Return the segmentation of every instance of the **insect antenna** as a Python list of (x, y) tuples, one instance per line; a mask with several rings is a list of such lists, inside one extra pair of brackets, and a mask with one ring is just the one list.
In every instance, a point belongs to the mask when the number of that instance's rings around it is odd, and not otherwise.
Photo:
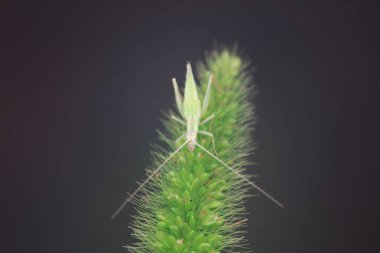
[(261, 188), (252, 182), (244, 176), (229, 166), (224, 162), (201, 145), (199, 143), (195, 142), (194, 143), (209, 155), (212, 157), (227, 168), (254, 187), (264, 195), (271, 200), (276, 204), (282, 208), (284, 208), (283, 204), (281, 203), (265, 191)]
[(134, 197), (154, 176), (155, 175), (157, 174), (170, 159), (174, 157), (174, 155), (180, 151), (189, 141), (190, 140), (187, 140), (170, 155), (159, 167), (155, 169), (152, 173), (136, 190), (131, 194), (129, 196), (122, 204), (114, 213), (111, 217), (111, 219), (114, 219), (122, 210)]

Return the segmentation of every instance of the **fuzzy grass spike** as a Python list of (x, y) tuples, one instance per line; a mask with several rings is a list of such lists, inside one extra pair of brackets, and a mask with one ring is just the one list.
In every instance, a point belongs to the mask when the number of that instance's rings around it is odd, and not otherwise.
[[(207, 252), (211, 253), (224, 252), (246, 252), (250, 251), (242, 228), (246, 223), (244, 203), (245, 199), (250, 196), (248, 191), (250, 186), (244, 178), (253, 178), (245, 173), (245, 168), (249, 163), (245, 158), (255, 149), (251, 140), (255, 122), (253, 105), (247, 100), (253, 93), (252, 79), (250, 73), (247, 69), (248, 63), (239, 56), (235, 50), (222, 49), (215, 51), (207, 57), (206, 62), (199, 65), (200, 95), (206, 94), (208, 79), (211, 73), (214, 77), (206, 118), (214, 114), (214, 118), (207, 123), (200, 126), (200, 130), (213, 133), (215, 137), (215, 147), (218, 157), (236, 171), (245, 177), (240, 177), (208, 155), (200, 148), (191, 149), (183, 148), (168, 161), (159, 173), (152, 175), (153, 169), (147, 170), (151, 180), (144, 186), (141, 196), (131, 199), (137, 210), (132, 227), (134, 236), (138, 239), (135, 244), (127, 247), (131, 252), (140, 253), (166, 253), (170, 252), (195, 253)], [(167, 116), (164, 122), (167, 135), (159, 132), (160, 138), (168, 148), (157, 145), (152, 153), (153, 159), (153, 168), (159, 167), (177, 149), (176, 140), (186, 131), (186, 127), (172, 117)], [(209, 150), (214, 150), (212, 139), (200, 135), (198, 139), (199, 144)], [(168, 115), (173, 115), (173, 111), (169, 111)]]

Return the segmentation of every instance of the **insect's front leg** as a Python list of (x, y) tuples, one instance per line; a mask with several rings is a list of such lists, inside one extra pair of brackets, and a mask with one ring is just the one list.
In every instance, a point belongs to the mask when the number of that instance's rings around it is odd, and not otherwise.
[(178, 147), (180, 145), (178, 144), (179, 142), (180, 141), (186, 137), (186, 133), (185, 133), (182, 135), (177, 139), (176, 138), (175, 145)]
[(205, 131), (199, 130), (198, 133), (204, 135), (211, 137), (212, 141), (213, 149), (215, 154), (217, 154), (215, 146), (215, 139), (213, 134), (209, 132)]

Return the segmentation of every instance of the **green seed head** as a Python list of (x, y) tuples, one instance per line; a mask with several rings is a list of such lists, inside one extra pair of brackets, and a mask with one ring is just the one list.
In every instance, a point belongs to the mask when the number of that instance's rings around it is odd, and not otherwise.
[[(244, 201), (247, 196), (247, 183), (228, 170), (198, 148), (191, 152), (184, 147), (174, 158), (169, 161), (159, 176), (155, 177), (147, 186), (143, 192), (145, 198), (137, 197), (137, 212), (133, 225), (133, 234), (137, 239), (136, 243), (129, 247), (131, 252), (140, 253), (152, 252), (157, 253), (179, 252), (183, 253), (222, 252), (228, 251), (241, 252), (247, 244), (240, 221), (244, 219)], [(242, 158), (252, 150), (253, 144), (250, 137), (253, 121), (253, 107), (248, 101), (250, 75), (245, 71), (246, 64), (232, 49), (216, 51), (199, 66), (199, 80), (201, 85), (198, 91), (190, 64), (187, 65), (184, 99), (184, 112), (185, 116), (191, 116), (194, 111), (186, 111), (185, 104), (189, 102), (195, 103), (194, 108), (200, 111), (200, 104), (198, 96), (203, 99), (210, 74), (214, 74), (210, 103), (206, 112), (215, 114), (215, 118), (207, 124), (200, 126), (200, 130), (204, 130), (214, 134), (217, 153), (219, 158), (233, 165), (236, 170), (244, 174), (244, 166), (247, 162)], [(167, 117), (164, 123), (167, 131), (166, 135), (161, 134), (161, 139), (169, 148), (170, 152), (176, 149), (175, 140), (186, 131), (186, 127)], [(156, 146), (154, 154), (154, 166), (159, 165), (169, 155), (165, 148)], [(199, 141), (207, 150), (212, 150), (211, 139), (198, 136)]]

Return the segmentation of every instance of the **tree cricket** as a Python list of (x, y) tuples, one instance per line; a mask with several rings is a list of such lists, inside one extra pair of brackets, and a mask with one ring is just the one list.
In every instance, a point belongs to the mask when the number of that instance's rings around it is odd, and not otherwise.
[[(214, 76), (210, 75), (206, 92), (202, 105), (198, 97), (197, 88), (190, 63), (187, 63), (187, 69), (184, 93), (184, 100), (182, 97), (175, 78), (172, 79), (175, 95), (176, 104), (179, 112), (183, 119), (180, 119), (173, 115), (171, 118), (187, 127), (187, 131), (175, 141), (176, 145), (183, 139), (186, 141), (180, 145), (161, 165), (154, 170), (151, 174), (124, 202), (115, 212), (111, 217), (111, 219), (115, 218), (120, 212), (149, 181), (163, 168), (165, 164), (177, 154), (186, 144), (190, 152), (193, 152), (196, 147), (198, 147), (225, 167), (241, 178), (279, 206), (284, 207), (281, 203), (261, 188), (228, 165), (223, 161), (217, 157), (215, 147), (215, 139), (212, 133), (205, 131), (199, 130), (199, 126), (206, 123), (216, 116), (213, 114), (201, 121), (201, 120), (205, 115), (210, 101), (211, 85), (213, 77)], [(214, 154), (197, 142), (197, 138), (198, 134), (211, 138)]]

